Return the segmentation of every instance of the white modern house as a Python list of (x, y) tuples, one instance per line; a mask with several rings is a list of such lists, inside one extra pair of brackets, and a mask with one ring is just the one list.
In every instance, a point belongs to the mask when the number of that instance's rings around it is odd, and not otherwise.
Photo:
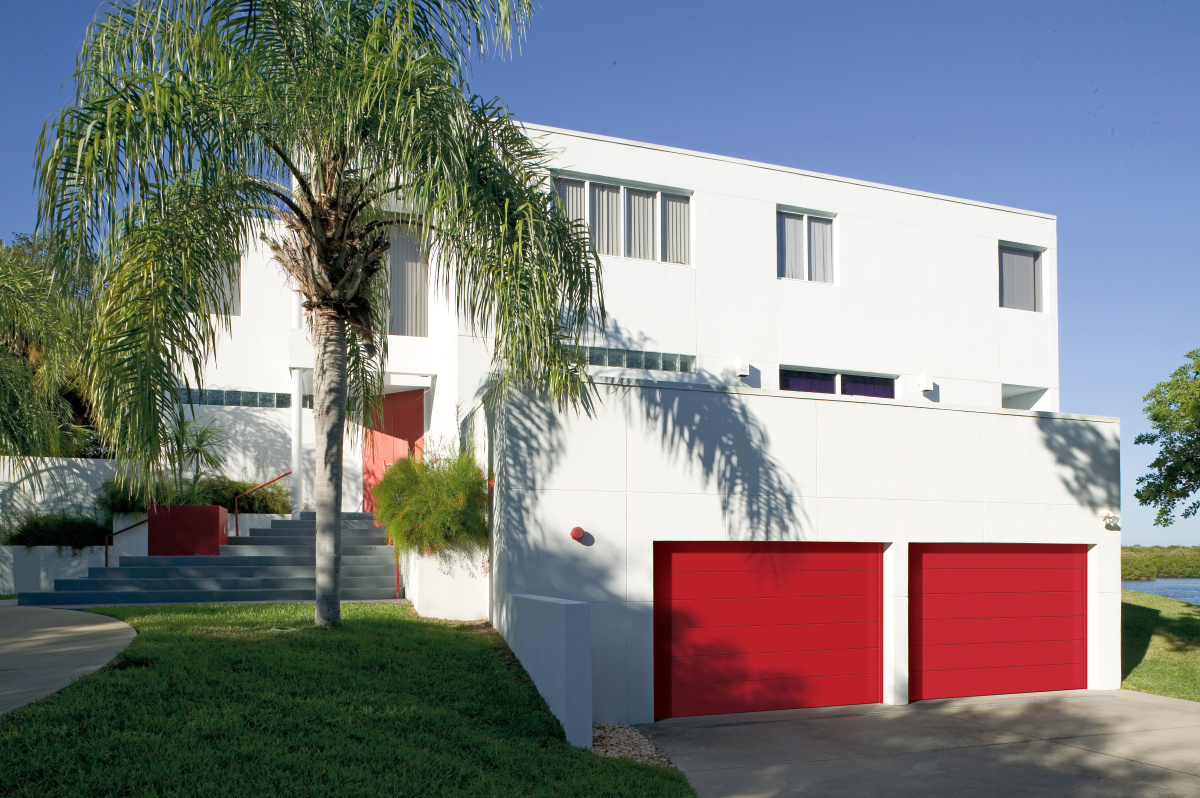
[[(358, 510), (382, 467), (421, 443), (458, 440), (468, 428), (497, 473), (491, 561), (443, 574), (433, 562), (409, 563), (405, 588), (424, 614), (490, 618), (520, 656), (574, 741), (589, 741), (591, 720), (640, 723), (671, 716), (1056, 689), (1117, 688), (1120, 682), (1118, 420), (1059, 412), (1056, 221), (1048, 215), (781, 167), (550, 128), (532, 128), (555, 153), (555, 185), (568, 211), (588, 223), (602, 262), (609, 326), (588, 340), (590, 367), (602, 400), (594, 415), (561, 414), (530, 400), (489, 419), (479, 405), (490, 349), (459, 326), (446, 297), (430, 292), (420, 254), (400, 229), (392, 245), (392, 323), (384, 420), (372, 451), (347, 447), (344, 510)], [(239, 313), (206, 376), (203, 413), (218, 416), (239, 441), (233, 470), (266, 478), (293, 469), (297, 511), (312, 492), (311, 351), (297, 299), (264, 249), (244, 257)]]

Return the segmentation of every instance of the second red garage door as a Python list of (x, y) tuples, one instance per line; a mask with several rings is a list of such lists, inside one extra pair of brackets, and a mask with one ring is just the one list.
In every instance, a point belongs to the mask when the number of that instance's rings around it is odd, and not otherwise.
[(881, 701), (881, 586), (882, 544), (816, 543), (655, 542), (654, 546), (655, 716), (659, 718), (876, 702)]
[(910, 549), (910, 700), (1086, 688), (1086, 545), (945, 544), (911, 544)]

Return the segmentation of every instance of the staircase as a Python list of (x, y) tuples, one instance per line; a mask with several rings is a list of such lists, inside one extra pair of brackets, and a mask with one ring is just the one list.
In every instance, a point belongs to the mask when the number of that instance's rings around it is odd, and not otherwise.
[[(254, 528), (242, 537), (231, 537), (218, 556), (122, 556), (118, 567), (89, 569), (88, 577), (55, 580), (55, 591), (20, 593), (17, 602), (22, 605), (136, 604), (269, 601), (313, 601), (315, 588), (315, 514), (302, 512), (300, 520), (273, 520), (270, 528)], [(387, 544), (384, 531), (374, 526), (371, 513), (342, 513), (341, 600), (396, 599), (396, 574), (393, 547)]]

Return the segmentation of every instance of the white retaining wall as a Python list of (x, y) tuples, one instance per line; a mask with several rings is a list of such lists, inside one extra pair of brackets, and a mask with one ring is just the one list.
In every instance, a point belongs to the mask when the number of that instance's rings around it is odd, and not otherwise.
[[(105, 566), (104, 546), (87, 547), (77, 552), (68, 547), (39, 546), (35, 547), (13, 546), (0, 546), (0, 594), (53, 591), (55, 579), (88, 577), (88, 568)], [(109, 552), (109, 566), (116, 567), (121, 556), (147, 556), (147, 528), (143, 525), (117, 536)], [(116, 529), (124, 528), (115, 524)]]
[[(22, 458), (0, 457), (0, 522), (14, 525), (27, 515), (58, 512), (97, 516), (93, 503), (104, 482), (112, 478), (114, 467), (113, 460), (73, 458)], [(23, 461), (24, 469), (20, 468), (18, 461)]]
[(552, 712), (562, 723), (568, 742), (579, 747), (592, 748), (592, 704), (590, 686), (592, 678), (590, 607), (587, 603), (544, 596), (514, 594), (509, 597), (508, 621), (505, 637), (511, 649), (527, 672)]

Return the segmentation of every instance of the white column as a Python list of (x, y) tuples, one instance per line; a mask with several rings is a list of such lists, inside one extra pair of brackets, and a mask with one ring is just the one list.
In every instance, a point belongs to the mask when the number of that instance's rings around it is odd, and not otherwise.
[(883, 560), (883, 616), (882, 620), (883, 656), (883, 703), (895, 705), (909, 704), (908, 635), (909, 620), (908, 605), (908, 542), (898, 539), (885, 546)]
[(304, 369), (294, 368), (291, 370), (292, 380), (291, 413), (291, 458), (292, 512), (294, 518), (298, 518), (303, 506), (303, 465), (302, 406), (304, 391)]

